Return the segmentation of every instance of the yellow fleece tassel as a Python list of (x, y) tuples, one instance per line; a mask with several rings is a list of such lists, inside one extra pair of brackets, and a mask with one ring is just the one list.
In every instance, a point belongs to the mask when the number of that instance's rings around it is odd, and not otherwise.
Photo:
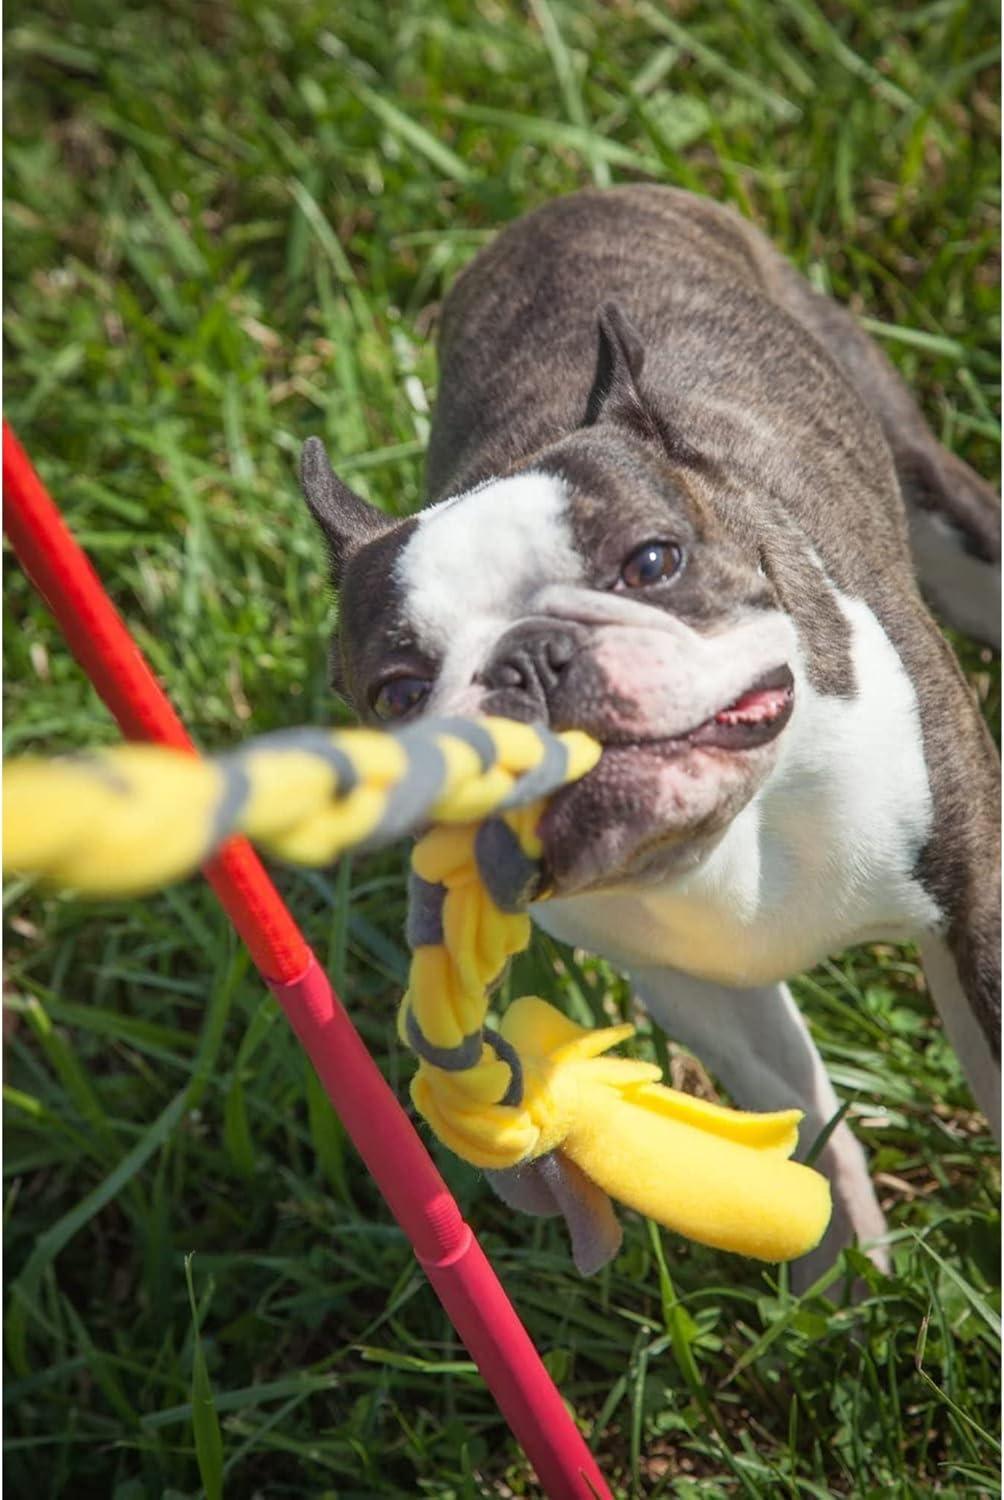
[(705, 1102), (661, 1084), (659, 1069), (647, 1063), (599, 1056), (631, 1032), (631, 1026), (592, 1031), (581, 1028), (542, 999), (527, 996), (512, 1003), (500, 1026), (501, 1035), (518, 1050), (531, 1083), (526, 1096), (527, 1109), (541, 1130), (540, 1142), (556, 1146), (611, 1197), (670, 1229), (702, 1243), (767, 1261), (783, 1261), (803, 1254), (819, 1242), (830, 1218), (830, 1188), (822, 1174), (788, 1159), (796, 1146), (801, 1115), (797, 1109), (768, 1114), (745, 1113)]

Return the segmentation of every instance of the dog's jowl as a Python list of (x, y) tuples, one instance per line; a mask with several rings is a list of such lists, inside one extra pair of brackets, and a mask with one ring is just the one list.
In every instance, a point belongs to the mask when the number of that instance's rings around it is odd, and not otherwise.
[[(460, 277), (442, 312), (440, 392), (428, 459), (429, 508), (393, 523), (342, 485), (315, 440), (304, 451), (304, 492), (326, 538), (341, 599), (341, 630), (331, 652), (335, 683), (366, 717), (388, 720), (433, 713), (493, 713), (588, 731), (605, 745), (596, 770), (552, 801), (541, 828), (553, 896), (533, 913), (543, 928), (624, 966), (656, 1021), (704, 1060), (743, 1107), (802, 1107), (804, 1150), (836, 1114), (838, 1101), (784, 980), (849, 944), (881, 939), (919, 942), (930, 989), (983, 1110), (996, 1119), (999, 1081), (998, 775), (993, 749), (966, 685), (923, 599), (960, 630), (996, 642), (999, 628), (999, 505), (990, 487), (935, 442), (891, 366), (845, 312), (814, 292), (757, 232), (727, 209), (671, 189), (632, 187), (562, 198), (506, 229)], [(853, 1237), (875, 1241), (884, 1227), (862, 1152), (846, 1123), (831, 1133), (819, 1160), (832, 1179), (836, 1213), (826, 1240), (801, 1269), (804, 1281)]]

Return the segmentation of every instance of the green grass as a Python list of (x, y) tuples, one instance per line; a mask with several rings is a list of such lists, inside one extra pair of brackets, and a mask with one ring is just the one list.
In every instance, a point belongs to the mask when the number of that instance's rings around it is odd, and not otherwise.
[[(453, 276), (496, 226), (551, 195), (588, 183), (650, 178), (723, 196), (764, 226), (813, 280), (867, 316), (945, 440), (988, 474), (997, 468), (997, 12), (987, 3), (799, 0), (600, 4), (358, 0), (338, 7), (309, 0), (20, 1), (7, 6), (7, 411), (202, 745), (215, 748), (258, 730), (337, 716), (323, 679), (330, 608), (320, 550), (296, 493), (294, 462), (304, 436), (319, 432), (351, 482), (394, 514), (417, 505), (434, 374), (434, 309)], [(525, 1465), (209, 893), (194, 881), (144, 903), (90, 906), (7, 888), (6, 1476), (11, 1494), (136, 1499), (185, 1495), (389, 1497), (533, 1494)], [(897, 1235), (890, 1278), (849, 1254), (868, 1291), (857, 1305), (789, 1295), (784, 1280), (629, 1222), (623, 1255), (594, 1283), (573, 1276), (560, 1229), (506, 1214), (471, 1169), (441, 1161), (620, 1496), (972, 1496), (998, 1493), (997, 1163), (908, 953), (859, 951), (798, 983), (815, 1035), (871, 1154)], [(391, 1021), (404, 970), (401, 850), (325, 877), (280, 870), (280, 883), (392, 1083), (408, 1078)], [(114, 730), (17, 568), (7, 567), (7, 751), (112, 740)], [(539, 943), (516, 974), (582, 1016), (629, 997), (609, 970)], [(993, 663), (965, 645), (966, 665), (991, 719), (1000, 702)]]

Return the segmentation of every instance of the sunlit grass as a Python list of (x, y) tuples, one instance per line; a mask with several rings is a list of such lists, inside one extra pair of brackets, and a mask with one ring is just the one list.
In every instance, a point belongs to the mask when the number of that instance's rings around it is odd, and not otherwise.
[[(722, 4), (402, 3), (42, 3), (7, 7), (7, 411), (201, 744), (212, 748), (277, 725), (339, 717), (323, 676), (330, 603), (321, 553), (295, 489), (295, 460), (303, 436), (319, 432), (353, 484), (394, 514), (417, 506), (435, 377), (434, 324), (441, 293), (495, 226), (559, 191), (644, 177), (715, 193), (761, 223), (812, 279), (860, 311), (915, 388), (937, 432), (987, 474), (998, 466), (996, 14), (983, 3)], [(6, 1477), (12, 1493), (136, 1500), (212, 1492), (217, 1469), (212, 1424), (192, 1427), (202, 1351), (221, 1438), (224, 1494), (362, 1497), (532, 1494), (524, 1463), (310, 1074), (302, 1054), (205, 889), (193, 882), (145, 903), (89, 907), (8, 888)], [(503, 1212), (477, 1174), (445, 1156), (442, 1163), (620, 1495), (983, 1495), (997, 1492), (997, 1161), (908, 954), (855, 952), (798, 982), (799, 998), (873, 1161), (896, 1235), (891, 1278), (848, 1256), (867, 1293), (857, 1305), (791, 1296), (760, 1269), (629, 1226), (623, 1255), (594, 1283), (574, 1277), (560, 1229)], [(407, 1081), (391, 1018), (404, 973), (402, 851), (345, 865), (335, 878), (280, 871), (280, 884), (392, 1083)], [(7, 567), (6, 749), (65, 748), (114, 738), (114, 729), (16, 567)], [(587, 1020), (631, 999), (606, 966), (540, 941), (515, 976)], [(1000, 700), (995, 667), (967, 644), (966, 666), (992, 720)]]

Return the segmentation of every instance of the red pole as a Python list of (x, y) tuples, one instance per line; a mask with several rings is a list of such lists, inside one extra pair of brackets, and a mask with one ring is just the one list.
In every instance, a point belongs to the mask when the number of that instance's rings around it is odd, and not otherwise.
[[(591, 1454), (486, 1257), (401, 1106), (377, 1068), (295, 922), (250, 845), (235, 838), (206, 867), (204, 872), (302, 1043), (334, 1107), (420, 1261), (440, 1299), (551, 1500), (610, 1500), (610, 1493)], [(3, 426), (4, 528), (19, 559), (56, 619), (74, 653), (126, 736), (195, 751), (191, 739), (6, 421)]]

